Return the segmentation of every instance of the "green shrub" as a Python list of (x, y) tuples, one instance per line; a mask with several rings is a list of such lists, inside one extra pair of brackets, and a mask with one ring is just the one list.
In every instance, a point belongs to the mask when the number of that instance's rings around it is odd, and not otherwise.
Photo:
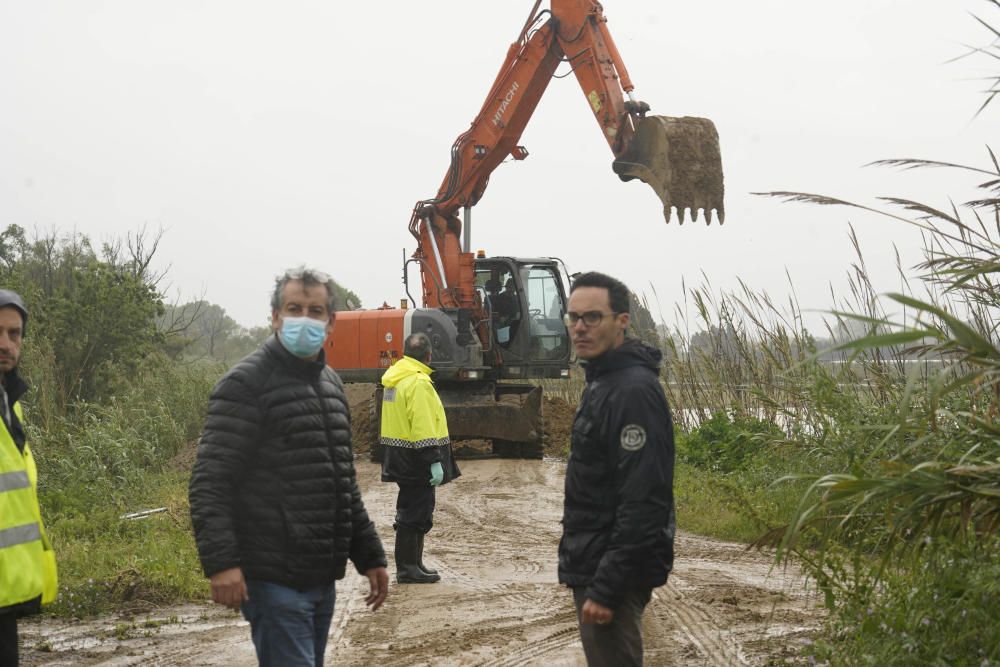
[[(45, 522), (57, 554), (60, 571), (60, 596), (50, 610), (58, 614), (79, 616), (202, 597), (206, 592), (191, 533), (187, 502), (188, 469), (180, 462), (193, 446), (203, 422), (208, 396), (223, 368), (213, 365), (180, 365), (159, 355), (148, 356), (125, 390), (100, 404), (76, 404), (70, 413), (49, 419), (48, 428), (34, 423), (28, 414), (28, 430), (39, 467), (39, 496)], [(123, 518), (129, 513), (163, 507), (166, 511), (136, 520)]]
[(30, 399), (28, 403), (27, 427), (40, 470), (40, 491), (43, 497), (57, 496), (67, 489), (98, 497), (126, 495), (137, 485), (141, 485), (145, 474), (159, 470), (188, 443), (196, 439), (203, 422), (208, 394), (222, 371), (221, 365), (180, 365), (159, 355), (151, 355), (145, 361), (126, 389), (101, 403), (76, 403), (67, 414), (49, 418), (47, 425), (32, 421)]
[(996, 557), (1000, 539), (977, 544), (973, 541), (942, 540), (926, 543), (920, 561), (905, 567), (891, 567), (881, 570), (878, 563), (858, 560), (845, 552), (826, 554), (826, 570), (852, 571), (850, 595), (839, 595), (826, 635), (808, 649), (814, 659), (836, 665), (992, 665), (1000, 658), (1000, 634), (997, 630), (997, 621), (1000, 617), (1000, 564)]
[(675, 440), (678, 460), (703, 469), (729, 474), (746, 466), (748, 462), (773, 443), (784, 439), (784, 432), (773, 423), (758, 419), (743, 417), (732, 418), (720, 411), (686, 434), (679, 431)]

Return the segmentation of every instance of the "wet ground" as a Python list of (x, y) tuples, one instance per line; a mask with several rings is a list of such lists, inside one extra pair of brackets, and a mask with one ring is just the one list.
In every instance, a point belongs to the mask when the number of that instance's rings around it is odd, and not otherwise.
[[(434, 530), (428, 536), (424, 561), (441, 572), (442, 582), (432, 585), (392, 585), (385, 607), (372, 614), (363, 604), (368, 582), (352, 572), (338, 585), (336, 611), (331, 629), (326, 665), (417, 666), (584, 665), (570, 593), (556, 583), (556, 551), (560, 530), (564, 462), (486, 459), (461, 462), (463, 477), (439, 491)], [(797, 572), (773, 568), (771, 555), (683, 533), (678, 536), (676, 569), (666, 586), (657, 589), (643, 619), (646, 665), (775, 665), (792, 656), (821, 621), (822, 611)], [(137, 617), (75, 622), (46, 620), (22, 623), (23, 665), (159, 665), (250, 666), (256, 663), (247, 625), (234, 613), (208, 603), (168, 608)], [(377, 465), (359, 458), (357, 471), (367, 505), (390, 552), (396, 486), (379, 482)]]

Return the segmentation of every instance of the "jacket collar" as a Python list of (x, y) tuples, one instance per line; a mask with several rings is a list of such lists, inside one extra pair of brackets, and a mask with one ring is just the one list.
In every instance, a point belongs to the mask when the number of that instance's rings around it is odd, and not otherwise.
[(404, 356), (393, 364), (383, 375), (381, 382), (383, 386), (389, 387), (394, 386), (405, 378), (419, 374), (425, 375), (429, 377), (434, 371), (431, 367), (409, 356)]
[(9, 403), (12, 407), (28, 390), (29, 386), (20, 376), (16, 367), (3, 375), (3, 387), (8, 397)]
[(584, 368), (587, 382), (591, 381), (614, 371), (633, 366), (643, 366), (649, 368), (655, 373), (659, 372), (662, 353), (657, 349), (637, 339), (627, 337), (621, 346), (610, 350), (601, 356), (589, 361), (581, 361), (580, 363)]

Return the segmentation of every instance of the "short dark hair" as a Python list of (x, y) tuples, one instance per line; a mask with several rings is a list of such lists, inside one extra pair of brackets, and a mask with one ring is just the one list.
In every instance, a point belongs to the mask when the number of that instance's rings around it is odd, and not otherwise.
[(282, 275), (277, 277), (271, 299), (271, 306), (273, 311), (280, 311), (283, 306), (283, 289), (289, 282), (297, 280), (302, 282), (304, 287), (308, 289), (318, 285), (325, 287), (328, 293), (327, 304), (328, 312), (331, 314), (337, 311), (336, 294), (336, 284), (329, 275), (321, 271), (303, 266), (286, 270)]
[(431, 342), (429, 338), (426, 334), (418, 332), (410, 334), (404, 341), (404, 355), (415, 359), (422, 362), (426, 362), (431, 352)]
[(610, 308), (616, 313), (630, 313), (630, 292), (624, 283), (608, 275), (598, 272), (588, 272), (576, 276), (571, 285), (570, 294), (578, 288), (587, 287), (605, 288), (608, 292)]

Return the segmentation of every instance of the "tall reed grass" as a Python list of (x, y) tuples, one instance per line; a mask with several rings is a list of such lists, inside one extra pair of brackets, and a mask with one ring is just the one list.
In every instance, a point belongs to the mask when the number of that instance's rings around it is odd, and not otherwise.
[[(60, 595), (51, 612), (81, 617), (102, 612), (147, 609), (152, 605), (205, 596), (205, 586), (191, 536), (186, 495), (188, 472), (185, 464), (203, 423), (208, 394), (223, 369), (216, 365), (179, 365), (158, 354), (144, 360), (137, 373), (121, 383), (124, 391), (99, 404), (76, 403), (61, 411), (45, 403), (45, 391), (30, 392), (41, 401), (27, 404), (27, 429), (39, 467), (39, 493), (44, 519), (57, 554), (60, 571)], [(127, 517), (134, 511), (162, 508), (166, 510), (139, 521)], [(44, 380), (44, 367), (34, 366), (35, 381)]]

